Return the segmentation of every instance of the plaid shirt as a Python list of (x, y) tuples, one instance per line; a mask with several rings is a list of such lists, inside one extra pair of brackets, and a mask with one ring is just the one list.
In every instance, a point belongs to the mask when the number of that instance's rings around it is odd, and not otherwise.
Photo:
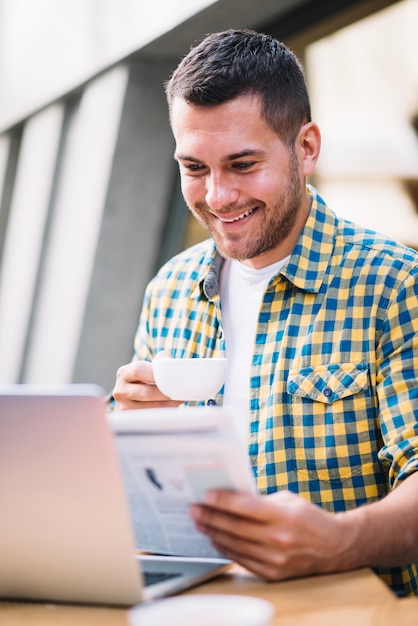
[[(288, 489), (330, 511), (344, 511), (381, 498), (418, 467), (418, 255), (413, 251), (335, 216), (313, 188), (308, 186), (313, 206), (298, 242), (288, 262), (270, 282), (264, 294), (257, 326), (249, 382), (249, 453), (260, 493)], [(210, 239), (178, 255), (163, 267), (147, 288), (141, 320), (135, 340), (135, 358), (150, 360), (162, 349), (170, 349), (175, 357), (223, 356), (225, 347), (219, 292), (219, 274), (223, 261)], [(378, 572), (394, 587), (418, 594), (418, 567), (414, 565)], [(222, 393), (215, 399), (222, 404)]]

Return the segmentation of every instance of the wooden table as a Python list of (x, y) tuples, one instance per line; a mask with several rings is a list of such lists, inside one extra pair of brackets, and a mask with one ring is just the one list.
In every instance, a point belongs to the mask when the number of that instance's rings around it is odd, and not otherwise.
[[(258, 579), (239, 567), (234, 567), (229, 573), (191, 590), (185, 594), (237, 594), (260, 597), (269, 601), (275, 606), (276, 612), (272, 626), (362, 626), (418, 626), (418, 598), (397, 599), (383, 583), (369, 569), (364, 569), (346, 573), (323, 576), (318, 576), (278, 583), (267, 583)], [(64, 605), (6, 602), (0, 602), (0, 626), (127, 626), (126, 610), (117, 608), (100, 608)]]

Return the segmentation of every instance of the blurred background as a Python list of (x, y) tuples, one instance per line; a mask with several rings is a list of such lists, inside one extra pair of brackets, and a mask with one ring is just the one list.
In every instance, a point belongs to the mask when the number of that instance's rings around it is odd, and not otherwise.
[(167, 113), (163, 83), (192, 44), (208, 33), (232, 27), (248, 27), (267, 32), (284, 41), (297, 53), (305, 68), (312, 101), (313, 118), (320, 126), (323, 137), (322, 155), (313, 182), (334, 211), (418, 249), (418, 0), (151, 0), (0, 0), (0, 384), (20, 382), (54, 384), (73, 382), (95, 382), (110, 390), (118, 367), (131, 360), (134, 337), (146, 284), (164, 259), (205, 236), (189, 214), (181, 197)]

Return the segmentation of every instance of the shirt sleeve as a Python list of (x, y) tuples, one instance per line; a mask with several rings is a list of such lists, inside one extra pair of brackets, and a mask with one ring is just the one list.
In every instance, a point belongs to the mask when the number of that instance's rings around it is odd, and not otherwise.
[(410, 273), (403, 283), (396, 298), (388, 305), (386, 318), (382, 321), (382, 330), (377, 350), (377, 391), (379, 402), (379, 416), (384, 445), (379, 452), (379, 459), (389, 469), (389, 484), (392, 489), (410, 474), (418, 469), (418, 275)]
[(143, 304), (140, 316), (138, 328), (135, 335), (134, 344), (134, 351), (133, 360), (144, 360), (151, 361), (153, 357), (152, 343), (150, 333), (150, 328), (149, 317), (151, 313), (151, 309), (150, 305), (152, 297), (153, 281), (147, 286), (147, 287), (144, 297)]

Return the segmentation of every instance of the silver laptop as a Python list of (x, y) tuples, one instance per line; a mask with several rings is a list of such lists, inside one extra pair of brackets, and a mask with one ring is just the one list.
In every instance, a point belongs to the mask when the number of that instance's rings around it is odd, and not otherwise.
[(0, 388), (0, 598), (115, 605), (129, 605), (178, 592), (221, 573), (230, 564), (228, 560), (161, 556), (138, 557), (128, 505), (123, 486), (113, 433), (108, 424), (102, 389), (92, 386), (72, 385), (57, 389), (18, 385)]

